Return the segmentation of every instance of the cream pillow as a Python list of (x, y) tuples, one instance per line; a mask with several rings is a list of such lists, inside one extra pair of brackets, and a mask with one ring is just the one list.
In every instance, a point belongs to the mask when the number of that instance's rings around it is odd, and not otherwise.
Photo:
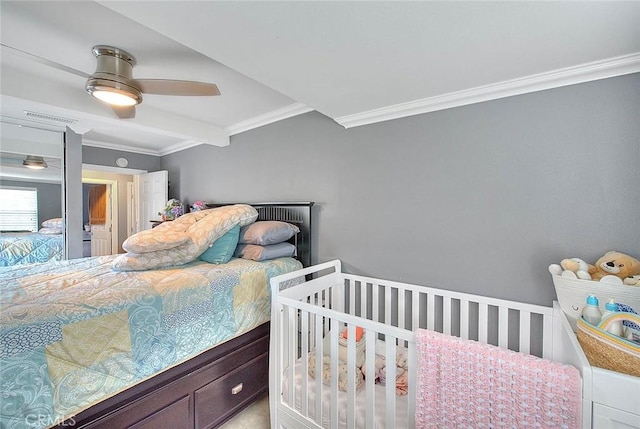
[(45, 228), (63, 228), (63, 223), (62, 218), (52, 218), (46, 220), (42, 222), (41, 226)]
[(129, 237), (123, 242), (122, 246), (125, 251), (135, 253), (146, 253), (174, 248), (187, 242), (190, 237), (186, 232), (188, 228), (204, 218), (209, 214), (211, 214), (211, 210), (205, 210), (205, 211), (190, 213), (180, 217), (173, 221), (165, 222), (154, 228), (147, 230), (141, 231)]
[[(226, 206), (205, 211), (203, 216), (195, 216), (182, 222), (186, 225), (190, 225), (185, 232), (189, 238), (183, 243), (172, 248), (141, 253), (130, 252), (119, 256), (112, 262), (112, 269), (119, 271), (132, 271), (154, 269), (185, 264), (196, 259), (217, 239), (225, 234), (236, 225), (245, 226), (255, 221), (258, 216), (257, 210), (249, 205), (239, 204), (238, 205)], [(156, 228), (176, 222), (179, 218), (175, 221), (167, 222)], [(162, 229), (172, 229), (176, 227), (172, 226)], [(199, 214), (203, 212), (195, 212)]]
[(168, 230), (156, 230), (159, 228), (154, 228), (149, 230), (145, 230), (131, 236), (124, 241), (122, 245), (123, 249), (128, 252), (137, 253), (145, 253), (162, 250), (170, 249), (178, 246), (188, 241), (190, 237), (185, 232)]

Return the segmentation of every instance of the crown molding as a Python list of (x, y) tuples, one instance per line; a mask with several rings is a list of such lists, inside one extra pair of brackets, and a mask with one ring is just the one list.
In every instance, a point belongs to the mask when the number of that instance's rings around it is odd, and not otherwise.
[(157, 156), (161, 156), (160, 152), (156, 150), (150, 149), (146, 149), (134, 146), (111, 143), (82, 138), (82, 145), (87, 146), (107, 149), (127, 152), (134, 153)]
[(640, 52), (565, 68), (469, 89), (399, 104), (355, 114), (338, 117), (333, 119), (344, 127), (349, 128), (385, 121), (461, 106), (513, 96), (618, 76), (640, 72)]
[(303, 104), (298, 102), (253, 118), (246, 120), (230, 126), (225, 129), (230, 135), (234, 135), (270, 124), (279, 121), (315, 110)]
[(101, 165), (82, 163), (82, 170), (85, 171), (108, 172), (109, 173), (129, 175), (135, 175), (147, 173), (147, 170), (135, 169)]
[(158, 152), (158, 156), (164, 156), (173, 153), (188, 149), (203, 144), (209, 144), (216, 147), (222, 147), (219, 145), (214, 145), (206, 142), (190, 140), (184, 140), (186, 141), (179, 142), (171, 145), (165, 148), (160, 149)]

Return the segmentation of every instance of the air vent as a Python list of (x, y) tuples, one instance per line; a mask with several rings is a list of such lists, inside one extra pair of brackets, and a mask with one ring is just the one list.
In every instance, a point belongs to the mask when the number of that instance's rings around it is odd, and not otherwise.
[(71, 118), (67, 118), (59, 116), (42, 113), (29, 111), (25, 110), (24, 112), (27, 117), (35, 118), (45, 120), (65, 123), (68, 124), (73, 124), (79, 121)]

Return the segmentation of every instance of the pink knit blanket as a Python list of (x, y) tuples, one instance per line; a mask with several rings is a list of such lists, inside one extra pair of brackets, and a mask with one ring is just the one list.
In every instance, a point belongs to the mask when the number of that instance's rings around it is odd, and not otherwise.
[(581, 428), (581, 380), (578, 370), (571, 366), (497, 347), (421, 329), (417, 329), (416, 336), (418, 356), (417, 377), (416, 428), (493, 428), (497, 427), (520, 428)]

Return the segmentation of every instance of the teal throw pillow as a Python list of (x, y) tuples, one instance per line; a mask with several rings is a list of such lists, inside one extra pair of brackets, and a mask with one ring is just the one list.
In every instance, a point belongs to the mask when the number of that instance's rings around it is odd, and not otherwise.
[(240, 226), (237, 225), (215, 241), (212, 246), (207, 249), (204, 253), (199, 256), (199, 259), (214, 264), (223, 264), (228, 262), (232, 257), (238, 243), (240, 230)]

